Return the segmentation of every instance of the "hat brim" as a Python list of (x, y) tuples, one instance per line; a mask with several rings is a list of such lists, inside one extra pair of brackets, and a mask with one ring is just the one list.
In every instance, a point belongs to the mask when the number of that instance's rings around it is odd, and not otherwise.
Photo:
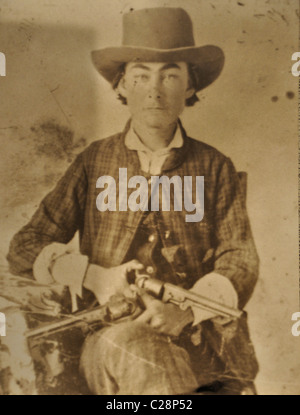
[(100, 73), (108, 82), (113, 83), (119, 68), (123, 63), (134, 62), (179, 62), (181, 61), (193, 64), (198, 72), (196, 91), (197, 92), (214, 82), (220, 74), (224, 65), (224, 55), (222, 49), (213, 45), (208, 45), (199, 47), (189, 47), (174, 49), (163, 49), (141, 48), (132, 46), (110, 47), (91, 52), (92, 60), (96, 68)]

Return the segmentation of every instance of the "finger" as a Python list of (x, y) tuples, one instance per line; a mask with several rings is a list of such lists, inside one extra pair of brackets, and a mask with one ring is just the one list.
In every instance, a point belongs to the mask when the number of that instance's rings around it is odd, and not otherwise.
[(38, 309), (48, 310), (52, 310), (53, 308), (53, 304), (44, 302), (43, 297), (42, 295), (31, 295), (28, 302), (30, 305)]
[(134, 284), (130, 284), (129, 287), (129, 288), (132, 292), (137, 294), (141, 294), (141, 289)]
[(41, 296), (41, 300), (46, 306), (50, 306), (51, 307), (55, 306), (59, 303), (53, 299), (52, 299), (50, 295), (43, 293)]
[(133, 270), (140, 270), (144, 268), (143, 264), (142, 264), (137, 260), (133, 260), (131, 261), (126, 264), (125, 263), (126, 267), (127, 268), (125, 268), (127, 272), (129, 272)]
[(155, 304), (158, 307), (162, 304), (152, 296), (151, 295), (144, 292), (140, 297), (141, 300), (145, 307), (146, 308), (153, 307)]
[(153, 316), (152, 312), (151, 312), (148, 310), (145, 311), (139, 316), (134, 320), (141, 323), (146, 323), (146, 324), (150, 322)]
[(162, 327), (164, 323), (164, 319), (162, 315), (160, 314), (156, 314), (158, 315), (153, 316), (150, 322), (150, 326), (153, 328), (157, 329)]
[(61, 306), (57, 303), (56, 302), (56, 306), (53, 306), (47, 305), (41, 301), (37, 301), (36, 299), (32, 299), (27, 302), (29, 308), (31, 312), (39, 314), (43, 314), (51, 316), (57, 316), (61, 311)]
[(214, 323), (221, 325), (225, 325), (231, 322), (233, 320), (229, 317), (217, 316), (212, 319)]
[(132, 285), (130, 285), (123, 290), (123, 295), (127, 298), (132, 299), (136, 299), (137, 297), (137, 291), (133, 289), (132, 290)]

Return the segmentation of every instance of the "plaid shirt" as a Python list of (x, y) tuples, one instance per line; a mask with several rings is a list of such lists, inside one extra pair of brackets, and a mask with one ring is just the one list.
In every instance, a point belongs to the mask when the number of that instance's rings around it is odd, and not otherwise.
[[(89, 257), (91, 263), (109, 267), (121, 264), (124, 260), (143, 216), (143, 212), (121, 211), (98, 212), (95, 202), (100, 190), (96, 188), (96, 181), (100, 176), (109, 175), (115, 178), (118, 187), (119, 168), (126, 167), (129, 178), (135, 175), (146, 176), (140, 167), (137, 152), (126, 147), (123, 140), (130, 125), (127, 125), (124, 132), (105, 139), (94, 142), (76, 158), (54, 190), (45, 197), (30, 222), (15, 235), (11, 243), (8, 258), (12, 272), (19, 275), (30, 273), (35, 259), (43, 247), (55, 241), (63, 243), (69, 242), (78, 229), (80, 233), (80, 251)], [(174, 148), (162, 167), (162, 174), (169, 176), (204, 176), (205, 204), (203, 221), (189, 223), (185, 221), (186, 210), (174, 211), (171, 191), (171, 211), (155, 212), (159, 226), (159, 233), (165, 247), (181, 243), (185, 248), (188, 259), (188, 276), (185, 286), (190, 288), (197, 279), (211, 271), (215, 271), (230, 279), (239, 296), (239, 306), (243, 307), (251, 295), (255, 285), (258, 273), (258, 260), (252, 237), (243, 195), (237, 174), (231, 161), (211, 146), (189, 138), (183, 129), (184, 147)]]
[[(36, 257), (45, 246), (55, 241), (65, 243), (71, 240), (75, 232), (79, 229), (81, 253), (88, 256), (90, 262), (106, 267), (111, 267), (123, 263), (131, 246), (144, 213), (140, 211), (113, 211), (99, 212), (96, 207), (96, 199), (100, 191), (96, 187), (96, 181), (100, 176), (109, 175), (114, 177), (118, 188), (119, 168), (127, 168), (128, 178), (137, 175), (146, 176), (140, 166), (137, 152), (126, 147), (124, 140), (129, 127), (129, 122), (124, 131), (105, 139), (94, 142), (76, 158), (54, 190), (45, 197), (30, 222), (17, 233), (12, 240), (7, 258), (12, 272), (16, 274), (30, 274)], [(187, 254), (187, 277), (182, 286), (189, 289), (200, 278), (209, 272), (214, 271), (230, 279), (239, 296), (239, 307), (243, 308), (253, 291), (258, 275), (258, 259), (251, 232), (245, 206), (245, 202), (239, 179), (231, 160), (212, 147), (188, 137), (180, 124), (185, 144), (180, 148), (173, 148), (162, 166), (162, 174), (171, 177), (175, 175), (184, 176), (204, 176), (205, 207), (203, 220), (199, 222), (185, 222), (185, 216), (190, 212), (172, 210), (173, 202), (171, 197), (171, 211), (155, 212), (160, 236), (165, 247), (177, 244), (183, 245)]]

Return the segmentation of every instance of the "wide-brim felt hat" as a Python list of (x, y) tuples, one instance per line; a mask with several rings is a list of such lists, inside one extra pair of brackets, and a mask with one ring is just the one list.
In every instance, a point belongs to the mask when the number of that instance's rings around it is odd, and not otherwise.
[(97, 69), (100, 73), (108, 82), (113, 83), (121, 65), (130, 62), (166, 62), (170, 63), (183, 61), (192, 64), (197, 74), (195, 88), (197, 92), (210, 84), (218, 77), (222, 70), (224, 63), (224, 55), (222, 49), (213, 45), (195, 46), (192, 21), (187, 13), (182, 8), (175, 8), (159, 7), (132, 11), (123, 15), (123, 38), (122, 45), (118, 47), (108, 47), (98, 50), (92, 52), (92, 60)]

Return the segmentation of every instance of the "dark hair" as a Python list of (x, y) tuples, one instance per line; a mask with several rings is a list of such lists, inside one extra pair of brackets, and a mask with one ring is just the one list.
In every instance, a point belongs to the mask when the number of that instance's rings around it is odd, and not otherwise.
[[(190, 87), (197, 89), (197, 85), (198, 73), (196, 65), (190, 64), (192, 63), (187, 63)], [(118, 69), (118, 70), (114, 79), (113, 80), (112, 85), (113, 89), (117, 89), (118, 86), (125, 73), (125, 71), (126, 63), (123, 63)], [(186, 99), (186, 106), (193, 106), (199, 99), (196, 94), (195, 92), (191, 97)], [(123, 97), (119, 92), (118, 97), (118, 98), (122, 103), (123, 105), (127, 105), (127, 101), (125, 97)]]

